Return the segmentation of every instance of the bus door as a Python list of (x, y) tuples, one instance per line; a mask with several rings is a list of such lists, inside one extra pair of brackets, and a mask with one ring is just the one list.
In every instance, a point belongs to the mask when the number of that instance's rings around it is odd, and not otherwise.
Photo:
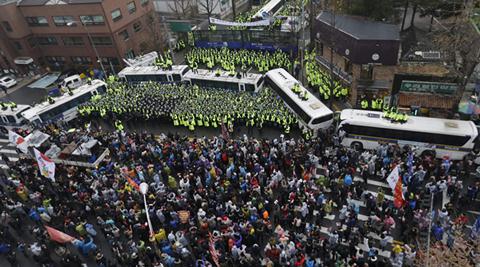
[(167, 74), (167, 81), (169, 82), (173, 82), (173, 78), (172, 74)]
[(242, 92), (246, 91), (245, 90), (245, 84), (241, 83), (239, 83), (239, 90)]

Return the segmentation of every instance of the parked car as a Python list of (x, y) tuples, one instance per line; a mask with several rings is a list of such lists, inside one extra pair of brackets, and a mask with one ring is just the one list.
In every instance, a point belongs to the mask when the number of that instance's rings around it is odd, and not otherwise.
[(13, 78), (9, 76), (5, 76), (0, 78), (0, 85), (2, 85), (6, 87), (6, 88), (10, 88), (16, 85), (17, 83), (17, 81)]

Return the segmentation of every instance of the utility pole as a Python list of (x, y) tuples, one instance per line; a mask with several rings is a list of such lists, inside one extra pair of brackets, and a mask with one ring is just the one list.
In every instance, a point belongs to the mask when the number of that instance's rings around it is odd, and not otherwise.
[(300, 55), (301, 79), (302, 85), (305, 81), (304, 75), (305, 76), (304, 70), (304, 66), (305, 40), (305, 32), (304, 25), (305, 17), (304, 2), (305, 1), (301, 0), (302, 7), (301, 14), (301, 21), (300, 19), (301, 24), (300, 25), (302, 33), (302, 40), (301, 44)]
[(329, 106), (330, 110), (333, 106), (334, 90), (334, 81), (333, 77), (334, 77), (333, 67), (334, 69), (333, 56), (335, 44), (334, 31), (335, 33), (335, 26), (336, 6), (336, 1), (333, 6), (332, 13), (332, 22), (333, 32), (330, 37), (331, 38), (330, 57), (330, 84), (330, 89), (329, 87), (330, 93)]
[(232, 1), (231, 4), (232, 2), (232, 7), (233, 21), (235, 21), (236, 17), (236, 0), (230, 0)]

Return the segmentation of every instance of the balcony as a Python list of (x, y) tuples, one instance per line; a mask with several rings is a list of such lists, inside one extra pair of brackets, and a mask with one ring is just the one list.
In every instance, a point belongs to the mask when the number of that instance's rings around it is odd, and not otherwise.
[[(333, 65), (333, 74), (345, 82), (349, 84), (351, 84), (353, 79), (352, 80), (352, 76), (344, 71), (342, 69), (335, 65)], [(322, 57), (318, 56), (316, 56), (316, 59), (318, 63), (319, 63), (325, 68), (330, 71), (330, 66), (331, 66), (330, 62), (326, 59)]]

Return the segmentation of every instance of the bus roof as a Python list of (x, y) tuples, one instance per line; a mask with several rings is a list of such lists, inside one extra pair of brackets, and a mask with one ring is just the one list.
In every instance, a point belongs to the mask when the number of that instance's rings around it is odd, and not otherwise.
[(351, 120), (358, 121), (363, 126), (377, 127), (400, 130), (407, 130), (430, 133), (446, 134), (464, 136), (466, 135), (473, 136), (478, 134), (475, 124), (471, 121), (467, 121), (446, 119), (414, 116), (409, 116), (408, 122), (402, 123), (394, 123), (387, 119), (383, 119), (383, 112), (351, 109), (346, 109), (341, 112), (340, 120)]
[(188, 68), (188, 66), (186, 65), (172, 65), (172, 69), (166, 70), (164, 70), (156, 66), (147, 66), (127, 67), (123, 69), (123, 70), (118, 73), (118, 76), (123, 78), (128, 75), (139, 75), (172, 74), (181, 74), (184, 70)]
[(106, 86), (106, 83), (100, 80), (93, 80), (91, 85), (85, 84), (77, 88), (72, 90), (73, 96), (66, 93), (58, 97), (54, 97), (55, 103), (51, 104), (47, 101), (41, 103), (36, 105), (30, 109), (22, 113), (23, 117), (29, 120), (35, 116), (53, 108), (54, 108), (72, 100), (85, 93), (90, 92), (102, 86)]
[[(258, 11), (257, 12), (253, 17), (253, 18), (257, 18), (262, 17), (262, 13), (265, 12), (270, 13), (274, 7), (278, 6), (276, 5), (282, 5), (283, 7), (282, 0), (271, 0), (266, 4)], [(268, 14), (271, 15), (275, 15), (273, 14)]]
[(29, 105), (18, 104), (16, 108), (13, 109), (13, 110), (9, 107), (5, 109), (4, 110), (0, 109), (0, 115), (8, 116), (9, 115), (14, 116), (20, 112), (25, 111), (25, 109), (31, 108), (31, 106)]
[[(329, 114), (333, 112), (314, 95), (289, 73), (282, 68), (278, 68), (268, 71), (266, 74), (269, 78), (279, 86), (287, 95), (290, 98), (299, 106), (310, 116), (313, 118), (323, 116)], [(295, 83), (299, 84), (301, 89), (307, 92), (308, 100), (303, 100), (295, 93), (291, 89)]]
[(215, 71), (204, 69), (198, 69), (195, 74), (192, 70), (187, 72), (184, 76), (184, 78), (189, 80), (192, 79), (206, 80), (219, 81), (230, 82), (235, 83), (242, 82), (248, 84), (256, 84), (264, 75), (252, 73), (247, 73), (246, 76), (242, 76), (239, 80), (236, 75), (231, 77), (226, 71), (221, 71), (220, 76), (216, 76)]

